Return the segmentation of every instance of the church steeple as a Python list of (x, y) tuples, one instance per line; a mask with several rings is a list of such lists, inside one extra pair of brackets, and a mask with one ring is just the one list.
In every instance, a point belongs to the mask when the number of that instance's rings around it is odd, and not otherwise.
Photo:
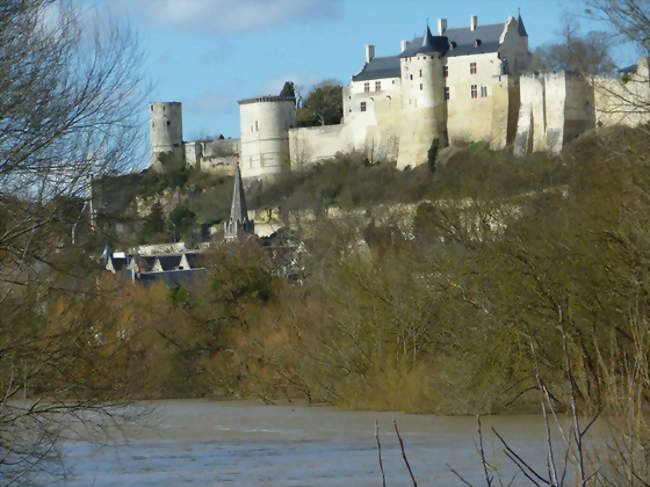
[(228, 221), (224, 223), (224, 239), (235, 239), (242, 233), (253, 233), (254, 229), (254, 223), (248, 219), (246, 202), (243, 185), (240, 172), (239, 164), (237, 164), (234, 182), (233, 197), (230, 217)]
[(517, 22), (518, 22), (518, 32), (521, 37), (528, 37), (528, 35), (522, 19), (520, 11), (519, 10)]

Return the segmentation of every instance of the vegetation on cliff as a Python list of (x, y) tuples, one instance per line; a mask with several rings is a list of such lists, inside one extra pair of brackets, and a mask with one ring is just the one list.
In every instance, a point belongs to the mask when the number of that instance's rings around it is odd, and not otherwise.
[[(421, 183), (421, 189), (402, 192), (404, 200), (421, 201), (407, 216), (415, 222), (406, 230), (397, 219), (380, 222), (366, 216), (377, 201), (389, 201), (401, 192), (363, 193), (367, 206), (362, 215), (320, 220), (303, 240), (307, 252), (296, 254), (302, 285), (294, 285), (272, 275), (270, 257), (253, 239), (206, 255), (207, 272), (186, 289), (127, 287), (104, 274), (101, 288), (110, 291), (110, 301), (101, 293), (91, 300), (105, 300), (100, 313), (91, 317), (98, 334), (108, 343), (117, 335), (124, 353), (113, 371), (136, 382), (130, 385), (139, 397), (257, 396), (269, 401), (281, 397), (336, 404), (344, 407), (387, 408), (446, 413), (493, 412), (536, 404), (532, 343), (543, 374), (559, 407), (567, 404), (560, 326), (567, 331), (582, 403), (595, 407), (611, 403), (631, 361), (647, 358), (650, 345), (648, 333), (648, 227), (650, 181), (645, 130), (618, 130), (582, 138), (560, 157), (537, 155), (516, 162), (506, 155), (482, 151), (459, 151), (433, 173), (413, 171), (404, 173), (351, 161), (312, 169), (325, 180), (338, 179), (339, 189), (333, 193), (310, 191), (324, 202), (354, 206), (357, 176), (346, 182), (351, 173), (368, 175), (363, 184), (393, 179), (393, 185)], [(297, 177), (276, 183), (287, 190), (285, 202), (300, 199), (303, 185), (322, 184)], [(635, 381), (642, 403), (648, 400), (647, 364)], [(78, 296), (61, 296), (57, 309), (75, 313)], [(612, 149), (614, 139), (623, 150)]]

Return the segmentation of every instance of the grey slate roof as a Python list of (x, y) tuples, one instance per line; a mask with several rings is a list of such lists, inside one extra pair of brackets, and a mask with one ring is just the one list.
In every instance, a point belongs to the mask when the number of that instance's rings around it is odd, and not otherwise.
[(520, 36), (524, 37), (528, 37), (528, 35), (520, 13), (519, 12), (517, 21), (518, 23), (518, 32)]
[(197, 269), (183, 270), (176, 270), (160, 272), (142, 272), (136, 275), (136, 279), (143, 285), (148, 288), (156, 281), (163, 281), (167, 286), (174, 287), (188, 285), (195, 277), (197, 272), (207, 270), (204, 268), (195, 268)]
[[(505, 27), (505, 22), (501, 23), (480, 25), (473, 31), (468, 27), (446, 29), (443, 36), (432, 36), (432, 42), (436, 43), (438, 50), (442, 39), (447, 38), (452, 47), (444, 55), (451, 57), (474, 54), (497, 52), (499, 47), (499, 39)], [(375, 58), (363, 67), (360, 73), (352, 77), (352, 81), (362, 81), (386, 78), (396, 78), (400, 76), (400, 57), (409, 57), (421, 52), (423, 44), (426, 39), (426, 32), (424, 37), (415, 37), (408, 45), (404, 52), (399, 55)], [(519, 23), (520, 35), (526, 35), (522, 19)], [(476, 47), (475, 40), (481, 40)], [(523, 29), (524, 34), (520, 34)]]
[(179, 266), (182, 257), (181, 253), (176, 255), (162, 255), (158, 256), (158, 260), (163, 270), (164, 271), (173, 270), (177, 270)]
[(398, 56), (378, 57), (372, 59), (370, 63), (366, 64), (360, 73), (352, 77), (353, 81), (361, 81), (378, 79), (399, 77), (400, 73), (399, 54)]
[(419, 48), (411, 54), (402, 53), (399, 57), (407, 57), (414, 54), (436, 52), (445, 53), (449, 48), (449, 39), (445, 36), (432, 36), (428, 24), (424, 35), (419, 43)]

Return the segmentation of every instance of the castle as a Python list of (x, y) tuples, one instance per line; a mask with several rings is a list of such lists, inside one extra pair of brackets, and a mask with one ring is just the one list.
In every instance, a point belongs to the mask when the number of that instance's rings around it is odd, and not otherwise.
[[(587, 77), (565, 72), (530, 73), (531, 54), (528, 49), (528, 35), (520, 14), (501, 23), (482, 25), (474, 15), (466, 27), (448, 28), (446, 18), (438, 19), (436, 36), (427, 25), (424, 36), (401, 41), (398, 54), (376, 58), (374, 45), (366, 45), (364, 66), (343, 89), (343, 120), (341, 124), (306, 128), (296, 126), (296, 105), (294, 97), (268, 96), (240, 100), (240, 139), (183, 142), (181, 104), (177, 102), (151, 103), (152, 167), (159, 172), (187, 165), (205, 171), (233, 171), (238, 162), (243, 179), (272, 177), (287, 171), (300, 169), (340, 153), (363, 152), (371, 162), (394, 161), (398, 168), (413, 167), (427, 162), (431, 149), (479, 141), (498, 151), (511, 145), (518, 156), (533, 151), (559, 152), (564, 144), (590, 128), (617, 124), (636, 125), (650, 121), (647, 108), (650, 97), (648, 58), (642, 58), (637, 66), (629, 69), (623, 81), (617, 78)], [(641, 102), (630, 101), (630, 95)]]

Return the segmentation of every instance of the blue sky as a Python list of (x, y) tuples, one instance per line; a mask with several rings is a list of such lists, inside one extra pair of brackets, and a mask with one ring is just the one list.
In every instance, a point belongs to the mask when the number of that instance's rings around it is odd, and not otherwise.
[[(451, 2), (422, 0), (85, 0), (87, 3), (105, 6), (120, 17), (124, 15), (139, 33), (147, 58), (145, 69), (152, 83), (150, 101), (179, 101), (183, 103), (184, 139), (189, 140), (202, 136), (222, 134), (227, 137), (239, 137), (239, 118), (237, 100), (264, 94), (278, 94), (285, 80), (293, 80), (305, 95), (315, 83), (331, 78), (345, 84), (363, 65), (365, 44), (376, 44), (376, 56), (396, 54), (401, 40), (422, 34), (428, 18), (433, 29), (439, 17), (447, 17), (449, 27), (468, 26), (470, 15), (478, 15), (479, 23), (503, 22), (520, 8), (529, 36), (531, 50), (542, 44), (558, 41), (563, 15), (576, 14), (583, 31), (602, 28), (583, 16), (584, 8), (580, 0), (500, 0), (496, 1), (466, 0)], [(632, 64), (636, 58), (630, 48), (621, 52), (621, 65)], [(147, 117), (145, 105), (142, 116)]]

